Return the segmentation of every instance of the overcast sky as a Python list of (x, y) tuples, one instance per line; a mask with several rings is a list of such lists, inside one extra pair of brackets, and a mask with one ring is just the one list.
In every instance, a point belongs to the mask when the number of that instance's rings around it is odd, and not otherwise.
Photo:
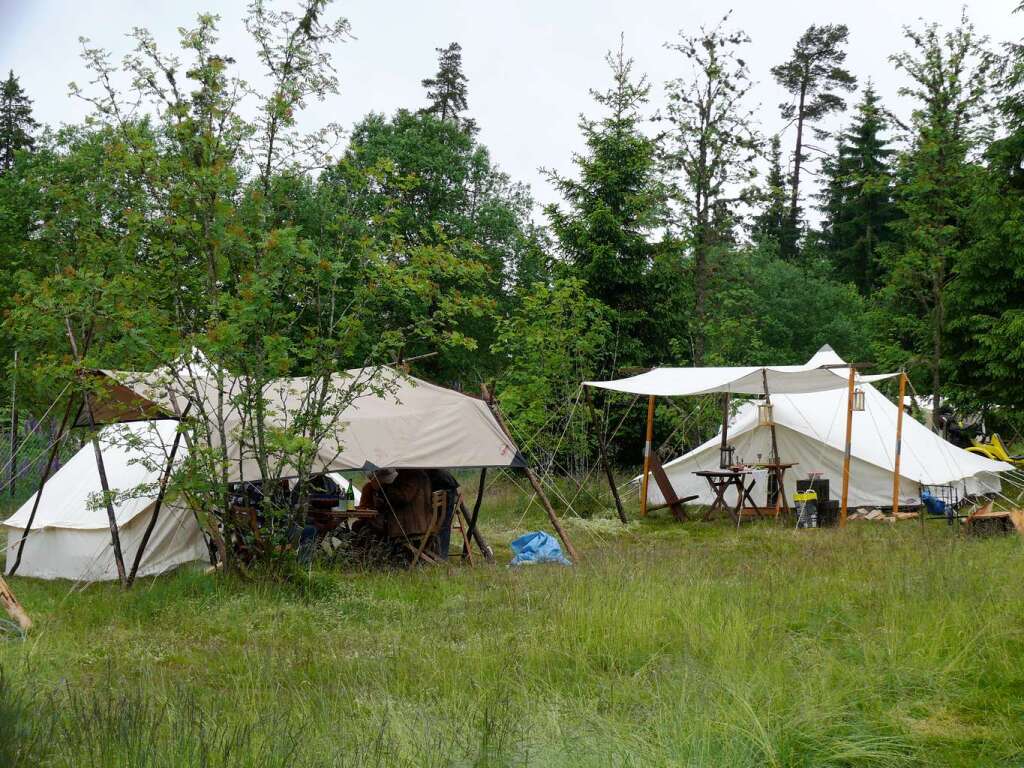
[[(350, 20), (354, 39), (338, 46), (335, 59), (342, 93), (324, 104), (312, 104), (304, 121), (310, 127), (333, 120), (349, 126), (370, 110), (389, 113), (401, 106), (418, 107), (424, 102), (420, 80), (436, 71), (436, 48), (457, 40), (463, 47), (465, 70), (470, 82), (470, 110), (496, 162), (515, 179), (529, 183), (542, 203), (554, 197), (539, 168), (570, 170), (572, 153), (582, 148), (577, 123), (579, 113), (595, 111), (587, 89), (606, 86), (610, 77), (602, 58), (624, 32), (627, 52), (655, 86), (652, 110), (660, 103), (663, 81), (685, 74), (682, 57), (663, 48), (681, 29), (692, 34), (702, 24), (712, 25), (731, 7), (733, 26), (746, 30), (753, 40), (747, 55), (757, 87), (754, 94), (764, 132), (773, 133), (781, 127), (777, 105), (784, 97), (771, 80), (769, 68), (785, 59), (798, 35), (811, 23), (846, 23), (850, 29), (848, 67), (862, 82), (871, 77), (887, 105), (905, 114), (908, 106), (896, 96), (903, 77), (893, 70), (886, 57), (905, 46), (901, 28), (924, 19), (951, 26), (958, 20), (963, 4), (957, 0), (859, 0), (855, 2), (738, 0), (730, 3), (686, 0), (515, 0), (499, 3), (473, 0), (341, 0), (332, 9)], [(87, 82), (79, 56), (78, 36), (85, 36), (120, 57), (131, 48), (124, 34), (135, 26), (147, 26), (167, 50), (177, 41), (177, 26), (192, 24), (198, 11), (211, 11), (221, 16), (222, 51), (235, 56), (245, 78), (258, 81), (258, 68), (241, 20), (245, 2), (225, 0), (0, 0), (0, 69), (14, 69), (34, 103), (37, 119), (54, 125), (83, 119), (87, 106), (67, 96), (68, 81)], [(996, 42), (1023, 37), (1024, 15), (1010, 13), (1019, 0), (975, 0), (966, 6), (978, 29)]]

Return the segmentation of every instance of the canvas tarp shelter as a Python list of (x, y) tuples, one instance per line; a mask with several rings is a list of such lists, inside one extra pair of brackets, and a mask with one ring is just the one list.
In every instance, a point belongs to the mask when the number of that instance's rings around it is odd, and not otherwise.
[[(420, 468), (523, 467), (526, 463), (513, 442), (509, 439), (484, 401), (386, 368), (376, 369), (355, 369), (334, 375), (327, 390), (330, 401), (327, 407), (329, 428), (318, 440), (319, 449), (313, 472), (366, 471), (381, 467)], [(180, 414), (190, 400), (203, 402), (200, 412), (210, 414), (219, 412), (214, 400), (222, 391), (228, 401), (244, 390), (242, 379), (215, 375), (202, 365), (199, 370), (169, 374), (166, 368), (145, 374), (113, 371), (101, 372), (116, 384), (112, 391), (118, 396), (130, 391), (135, 399), (123, 398), (119, 410), (107, 405), (107, 413), (116, 413), (119, 421), (129, 419), (133, 413), (153, 413), (155, 407), (167, 414)], [(282, 378), (271, 381), (263, 390), (267, 428), (290, 428), (297, 413), (302, 413), (309, 398), (318, 396), (307, 378)], [(234, 479), (259, 477), (258, 467), (248, 451), (240, 463), (244, 433), (242, 409), (228, 405), (223, 411)], [(287, 467), (274, 466), (274, 474), (281, 476), (295, 474)], [(216, 429), (209, 430), (216, 440)]]
[[(797, 480), (815, 471), (830, 480), (831, 494), (836, 499), (841, 487), (847, 408), (847, 389), (833, 389), (795, 394), (772, 393), (773, 413), (780, 457), (785, 462), (799, 462), (786, 476), (787, 495), (792, 498)], [(959, 486), (961, 494), (997, 492), (1002, 487), (997, 473), (1013, 468), (971, 453), (952, 445), (909, 416), (904, 416), (902, 435), (900, 501), (902, 505), (918, 504), (921, 484), (953, 484)], [(865, 392), (865, 410), (853, 412), (849, 507), (891, 506), (897, 410), (897, 406), (869, 383), (870, 377), (862, 377), (857, 384)], [(720, 435), (663, 466), (678, 497), (697, 495), (696, 503), (710, 504), (713, 498), (705, 479), (693, 474), (697, 470), (718, 470)], [(736, 459), (753, 464), (770, 456), (770, 427), (759, 425), (756, 402), (747, 401), (729, 421), (728, 442), (736, 448)], [(827, 346), (817, 353), (807, 365), (842, 365), (843, 360)], [(660, 491), (653, 483), (647, 492), (650, 505), (665, 503)], [(766, 482), (759, 482), (752, 494), (755, 502), (765, 504)], [(726, 496), (728, 503), (735, 503), (735, 493)], [(843, 377), (849, 369), (837, 369)]]

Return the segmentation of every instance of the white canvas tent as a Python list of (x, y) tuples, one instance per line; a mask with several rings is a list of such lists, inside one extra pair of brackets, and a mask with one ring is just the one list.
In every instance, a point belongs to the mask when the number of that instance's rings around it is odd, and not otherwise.
[[(789, 395), (772, 391), (773, 412), (780, 458), (787, 462), (799, 462), (786, 476), (787, 497), (792, 498), (797, 480), (817, 471), (829, 481), (832, 498), (837, 498), (841, 488), (847, 408), (847, 390), (833, 389)], [(918, 505), (921, 484), (955, 484), (962, 494), (1000, 491), (999, 473), (1013, 467), (972, 454), (949, 443), (909, 416), (904, 417), (902, 438), (900, 505)], [(865, 410), (853, 413), (849, 507), (891, 506), (892, 498), (897, 406), (867, 382), (881, 377), (860, 377), (857, 384), (865, 393)], [(713, 497), (705, 479), (693, 474), (695, 470), (718, 470), (720, 435), (663, 466), (678, 497), (698, 496), (696, 503), (710, 504)], [(756, 402), (746, 402), (729, 421), (728, 442), (736, 448), (736, 460), (753, 463), (770, 456), (770, 427), (759, 425)], [(803, 368), (845, 364), (840, 357), (826, 345)], [(648, 503), (657, 506), (665, 501), (655, 483), (648, 488)], [(756, 503), (765, 505), (766, 481), (760, 481), (751, 494)], [(828, 369), (845, 378), (848, 369)], [(726, 495), (728, 503), (736, 503), (734, 490)]]
[[(102, 504), (96, 505), (101, 489), (93, 448), (87, 445), (47, 481), (30, 533), (25, 543), (19, 575), (48, 579), (64, 578), (81, 581), (117, 580), (107, 513)], [(122, 492), (113, 505), (125, 561), (130, 567), (152, 514), (156, 490), (128, 498), (122, 494), (137, 488), (155, 486), (161, 474), (138, 461), (140, 454), (127, 447), (125, 440), (112, 437), (109, 433), (100, 437), (111, 492)], [(139, 567), (138, 576), (159, 574), (188, 562), (207, 559), (208, 551), (200, 529), (190, 509), (180, 500), (168, 497), (165, 501)], [(6, 548), (8, 569), (14, 561), (35, 500), (35, 493), (4, 523), (7, 536)], [(139, 440), (171, 446), (177, 425), (173, 420), (125, 425)]]

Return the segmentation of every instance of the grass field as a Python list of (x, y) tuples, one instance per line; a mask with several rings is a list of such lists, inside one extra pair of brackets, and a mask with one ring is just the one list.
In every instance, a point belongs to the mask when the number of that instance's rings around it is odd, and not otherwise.
[[(794, 531), (762, 523), (737, 532), (723, 523), (675, 523), (660, 517), (624, 528), (608, 518), (569, 523), (583, 561), (574, 567), (432, 569), (413, 573), (316, 570), (296, 583), (242, 582), (187, 572), (141, 583), (127, 595), (109, 584), (72, 592), (70, 585), (14, 579), (12, 585), (38, 626), (27, 641), (0, 640), (0, 766), (852, 766), (1024, 766), (1024, 550), (1018, 538), (963, 540), (942, 525), (854, 523), (845, 530)], [(484, 531), (504, 559), (512, 536), (543, 524), (535, 509), (522, 520), (523, 498), (501, 486), (487, 499)]]

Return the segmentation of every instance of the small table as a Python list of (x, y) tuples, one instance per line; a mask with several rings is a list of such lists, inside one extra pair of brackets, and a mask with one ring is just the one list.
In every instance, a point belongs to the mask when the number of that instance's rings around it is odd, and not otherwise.
[[(719, 470), (703, 470), (694, 472), (694, 474), (705, 478), (715, 495), (714, 499), (703, 519), (707, 521), (711, 519), (716, 511), (726, 511), (734, 521), (738, 521), (745, 500), (753, 504), (750, 493), (756, 482), (753, 478), (748, 485), (745, 479), (753, 474), (750, 470), (740, 469), (721, 469)], [(725, 500), (725, 494), (730, 487), (736, 487), (738, 497), (736, 505), (731, 508)]]
[(772, 463), (759, 463), (754, 466), (759, 469), (767, 469), (771, 475), (775, 476), (776, 484), (776, 497), (774, 507), (774, 516), (777, 517), (784, 510), (787, 514), (791, 511), (786, 495), (784, 485), (784, 479), (786, 471), (790, 468), (797, 465), (799, 462), (781, 463)]

